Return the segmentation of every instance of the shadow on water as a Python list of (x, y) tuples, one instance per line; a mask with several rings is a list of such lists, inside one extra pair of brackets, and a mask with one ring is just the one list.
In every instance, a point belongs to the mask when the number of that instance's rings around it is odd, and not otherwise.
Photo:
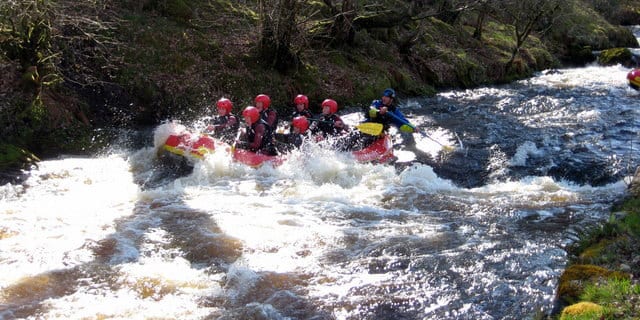
[[(180, 194), (174, 194), (172, 199), (165, 198), (140, 200), (131, 215), (115, 221), (115, 232), (98, 241), (85, 243), (84, 247), (93, 253), (94, 259), (90, 262), (68, 269), (51, 271), (24, 278), (20, 281), (4, 288), (1, 295), (3, 302), (0, 306), (0, 319), (13, 319), (45, 316), (48, 310), (47, 300), (69, 296), (88, 287), (101, 287), (113, 292), (123, 289), (131, 290), (138, 299), (153, 299), (160, 302), (167, 295), (178, 293), (177, 288), (149, 270), (149, 275), (133, 280), (122, 281), (121, 267), (127, 264), (139, 262), (141, 258), (163, 251), (164, 259), (182, 258), (188, 261), (193, 269), (201, 270), (210, 275), (223, 275), (219, 283), (222, 292), (198, 298), (198, 306), (217, 310), (206, 317), (213, 319), (263, 319), (287, 317), (296, 318), (331, 319), (329, 315), (317, 310), (314, 305), (302, 298), (308, 277), (302, 275), (285, 273), (243, 271), (253, 273), (250, 284), (233, 265), (242, 256), (244, 248), (241, 241), (224, 233), (212, 218), (211, 213), (190, 208), (182, 199)], [(139, 173), (133, 172), (134, 178), (143, 190), (150, 191), (171, 185), (175, 179), (189, 175), (194, 168), (180, 159), (173, 164), (168, 157), (154, 163), (152, 174), (146, 173), (143, 178), (135, 177)], [(149, 238), (145, 235), (154, 230), (165, 231), (167, 241)]]

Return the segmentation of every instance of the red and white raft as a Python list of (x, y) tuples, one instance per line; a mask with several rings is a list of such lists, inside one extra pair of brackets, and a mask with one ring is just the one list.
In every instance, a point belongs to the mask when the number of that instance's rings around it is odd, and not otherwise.
[(356, 160), (363, 163), (367, 162), (386, 163), (391, 161), (395, 158), (393, 152), (393, 144), (390, 136), (385, 134), (380, 138), (376, 140), (370, 145), (362, 149), (363, 150), (351, 151)]
[(274, 156), (257, 153), (248, 150), (233, 148), (227, 144), (216, 140), (211, 136), (204, 134), (195, 135), (188, 132), (182, 132), (182, 133), (169, 135), (162, 147), (162, 149), (176, 155), (191, 157), (198, 159), (202, 159), (209, 154), (222, 151), (228, 153), (233, 149), (232, 160), (245, 164), (252, 167), (258, 167), (266, 162), (270, 162), (275, 166), (282, 164), (285, 159), (281, 156)]
[(216, 141), (211, 137), (205, 134), (196, 135), (186, 132), (169, 136), (162, 147), (165, 150), (178, 155), (184, 156), (188, 155), (202, 160), (206, 155), (215, 151), (216, 147)]
[[(232, 148), (227, 144), (216, 140), (210, 136), (205, 134), (193, 134), (185, 131), (178, 134), (171, 134), (162, 146), (162, 149), (174, 154), (186, 157), (192, 157), (198, 159), (202, 159), (209, 154), (222, 151), (228, 153), (233, 149), (232, 159), (237, 162), (253, 167), (259, 167), (268, 161), (274, 166), (280, 165), (285, 161), (285, 157), (281, 155), (267, 155), (250, 151), (244, 149)], [(387, 135), (383, 135), (382, 137), (376, 140), (370, 145), (360, 150), (350, 152), (357, 161), (363, 163), (371, 162), (380, 163), (387, 163), (394, 159), (392, 139)]]

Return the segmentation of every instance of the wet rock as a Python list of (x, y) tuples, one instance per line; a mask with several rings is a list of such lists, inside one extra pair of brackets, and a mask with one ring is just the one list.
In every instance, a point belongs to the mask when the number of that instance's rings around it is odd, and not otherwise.
[(624, 272), (629, 273), (632, 271), (631, 267), (628, 265), (623, 263), (622, 265), (621, 263), (619, 267), (620, 271)]
[(629, 188), (631, 195), (636, 197), (640, 197), (640, 168), (639, 166), (636, 170)]

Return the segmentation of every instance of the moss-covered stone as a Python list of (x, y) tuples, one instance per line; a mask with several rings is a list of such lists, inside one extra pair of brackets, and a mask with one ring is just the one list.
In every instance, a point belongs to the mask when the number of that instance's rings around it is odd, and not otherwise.
[(611, 271), (602, 267), (594, 265), (589, 265), (575, 264), (568, 267), (561, 276), (559, 282), (558, 295), (564, 302), (572, 303), (576, 302), (584, 289), (588, 283), (595, 281), (599, 279), (614, 278), (622, 279), (629, 278), (629, 275), (616, 271)]
[(603, 50), (598, 57), (598, 63), (605, 66), (619, 64), (627, 65), (631, 65), (632, 54), (630, 50), (626, 48), (613, 48), (611, 49)]
[(563, 309), (560, 318), (562, 320), (593, 319), (599, 319), (603, 314), (603, 307), (597, 304), (590, 302), (580, 302), (569, 306)]

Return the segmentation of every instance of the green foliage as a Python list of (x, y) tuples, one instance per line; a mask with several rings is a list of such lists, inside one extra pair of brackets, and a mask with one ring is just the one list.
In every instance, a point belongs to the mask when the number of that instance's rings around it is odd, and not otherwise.
[(591, 52), (595, 50), (602, 50), (614, 47), (623, 47), (628, 46), (633, 36), (629, 30), (618, 26), (613, 26), (610, 24), (590, 6), (579, 0), (570, 0), (566, 2), (566, 10), (560, 18), (555, 21), (553, 27), (547, 32), (546, 37), (547, 41), (550, 45), (551, 51), (563, 60), (569, 60), (579, 62), (590, 62), (594, 59)]
[(76, 122), (65, 127), (50, 131), (45, 131), (35, 137), (32, 149), (38, 150), (40, 154), (47, 155), (53, 155), (60, 152), (64, 153), (83, 154), (96, 152), (102, 146), (94, 144), (93, 135), (91, 128)]
[(640, 1), (636, 0), (584, 0), (585, 5), (592, 7), (602, 15), (606, 19), (613, 24), (626, 25), (635, 25), (639, 24), (640, 18)]
[(584, 301), (594, 302), (603, 307), (603, 317), (610, 319), (631, 319), (637, 317), (640, 313), (640, 308), (637, 304), (640, 300), (640, 285), (632, 283), (629, 279), (609, 279), (600, 283), (594, 283), (587, 285), (580, 297)]
[[(579, 263), (593, 263), (599, 266), (586, 266), (582, 264), (576, 264), (570, 265), (562, 276), (559, 285), (559, 295), (564, 301), (575, 302), (579, 300), (591, 303), (596, 303), (602, 307), (601, 319), (636, 319), (640, 317), (640, 284), (631, 280), (628, 274), (607, 269), (618, 269), (623, 263), (630, 269), (630, 273), (634, 275), (638, 274), (638, 268), (634, 261), (640, 252), (637, 244), (640, 239), (640, 198), (633, 197), (618, 205), (614, 209), (617, 213), (613, 214), (609, 222), (601, 226), (589, 230), (580, 236), (581, 240), (580, 245), (570, 251), (575, 253), (577, 249), (580, 254), (578, 258)], [(586, 319), (578, 314), (566, 318), (564, 310), (562, 319)]]
[(27, 146), (39, 133), (43, 131), (47, 123), (47, 114), (46, 109), (39, 97), (36, 97), (30, 104), (26, 104), (16, 101), (9, 110), (4, 110), (3, 116), (0, 122), (4, 127), (15, 128), (14, 132), (10, 132), (5, 138), (12, 142), (22, 146)]
[(53, 14), (51, 2), (44, 0), (31, 0), (14, 2), (10, 1), (0, 3), (0, 51), (10, 59), (18, 60), (23, 68), (28, 74), (24, 77), (35, 90), (39, 90), (43, 86), (51, 86), (61, 82), (62, 78), (57, 69), (57, 62), (58, 54), (52, 51), (52, 34), (51, 21)]
[(640, 293), (640, 285), (633, 285), (629, 279), (610, 279), (601, 284), (596, 283), (587, 285), (580, 297), (583, 300), (595, 302), (601, 304), (609, 304), (618, 300), (622, 300), (627, 296)]
[[(329, 96), (339, 100), (340, 105), (361, 104), (378, 97), (384, 87), (394, 87), (402, 95), (431, 95), (437, 87), (470, 87), (523, 77), (552, 64), (554, 60), (545, 46), (534, 35), (528, 39), (512, 73), (506, 72), (499, 65), (508, 60), (514, 44), (512, 28), (494, 16), (487, 20), (482, 43), (472, 38), (474, 19), (466, 18), (461, 25), (451, 19), (422, 16), (417, 19), (402, 19), (412, 3), (394, 0), (366, 4), (359, 2), (354, 41), (331, 47), (331, 39), (320, 38), (329, 34), (337, 16), (325, 2), (313, 0), (296, 2), (302, 7), (296, 19), (296, 30), (292, 34), (291, 49), (301, 62), (284, 74), (276, 71), (257, 53), (261, 24), (256, 1), (210, 0), (118, 0), (103, 2), (97, 5), (69, 0), (0, 1), (0, 48), (4, 56), (20, 60), (23, 74), (22, 84), (34, 95), (13, 105), (3, 119), (16, 119), (21, 127), (19, 140), (25, 142), (36, 136), (55, 133), (46, 124), (56, 120), (45, 113), (53, 109), (68, 119), (70, 112), (37, 100), (37, 96), (60, 81), (58, 67), (73, 80), (83, 84), (88, 79), (98, 87), (104, 82), (117, 88), (104, 92), (125, 92), (135, 98), (135, 118), (150, 123), (170, 117), (187, 117), (200, 114), (204, 107), (221, 96), (231, 97), (238, 109), (249, 103), (258, 92), (271, 94), (275, 108), (286, 107), (293, 95), (303, 92), (318, 102)], [(580, 13), (559, 21), (574, 30), (587, 31), (571, 35), (590, 39), (575, 41), (582, 49), (585, 43), (603, 43), (616, 36), (596, 19)], [(75, 134), (82, 136), (84, 131), (79, 129), (47, 141), (52, 145)], [(472, 16), (476, 11), (463, 11), (460, 16)], [(99, 101), (101, 97), (82, 97), (90, 101)], [(590, 23), (587, 28), (575, 22)], [(7, 120), (7, 127), (16, 126)], [(422, 9), (432, 9), (424, 3)]]
[(11, 144), (4, 143), (0, 143), (0, 171), (5, 171), (11, 169), (23, 167), (24, 165), (32, 163), (39, 161), (38, 157), (28, 151), (24, 149)]
[(505, 62), (507, 61), (509, 53), (508, 52), (516, 45), (515, 40), (513, 37), (514, 32), (513, 28), (495, 21), (491, 21), (486, 24), (485, 28), (483, 41), (489, 45), (496, 48), (500, 49), (503, 53)]
[(640, 198), (636, 197), (631, 197), (615, 208), (613, 208), (617, 211), (621, 211), (626, 213), (623, 219), (617, 220), (613, 220), (609, 223), (614, 225), (618, 228), (629, 233), (632, 236), (640, 238)]
[(622, 223), (624, 227), (625, 230), (634, 236), (640, 238), (640, 213), (636, 212), (632, 212), (623, 219)]
[(329, 56), (329, 61), (333, 64), (339, 67), (346, 67), (348, 63), (347, 59), (346, 58), (341, 52), (333, 51), (332, 51)]
[(594, 265), (575, 264), (568, 267), (560, 277), (558, 289), (558, 296), (564, 301), (571, 303), (577, 302), (585, 287), (592, 282), (601, 279), (623, 279), (628, 278), (628, 275), (615, 271), (611, 271), (605, 268)]

